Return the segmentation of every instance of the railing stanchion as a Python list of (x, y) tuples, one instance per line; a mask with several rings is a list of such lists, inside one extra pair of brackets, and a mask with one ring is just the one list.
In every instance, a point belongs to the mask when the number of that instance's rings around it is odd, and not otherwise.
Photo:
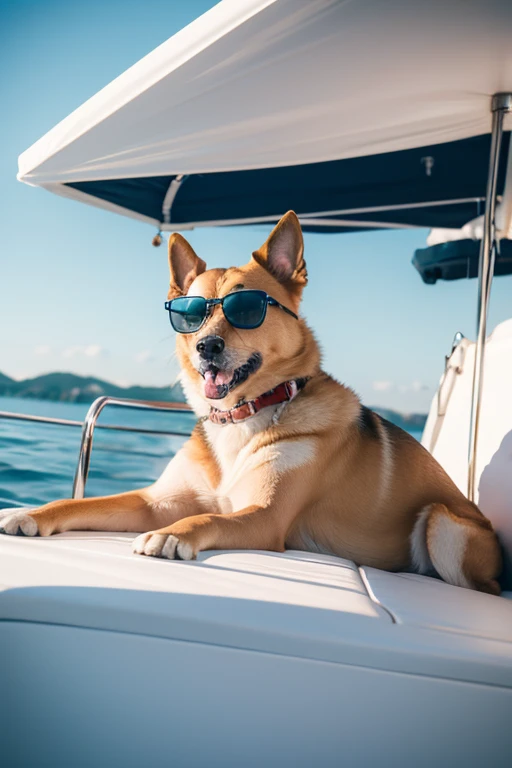
[(184, 404), (119, 399), (112, 397), (104, 396), (95, 400), (90, 407), (83, 423), (82, 436), (77, 466), (73, 484), (72, 499), (84, 499), (85, 487), (89, 472), (94, 433), (98, 417), (104, 408), (108, 405), (144, 410), (179, 412), (191, 412), (191, 408)]
[(483, 384), (485, 349), (487, 319), (491, 285), (494, 271), (495, 241), (495, 211), (497, 182), (503, 131), (503, 122), (504, 114), (512, 110), (512, 94), (506, 93), (494, 94), (492, 101), (492, 134), (486, 197), (483, 234), (480, 247), (478, 297), (477, 336), (476, 344), (471, 406), (468, 469), (468, 498), (474, 502), (476, 497), (476, 482), (478, 435)]

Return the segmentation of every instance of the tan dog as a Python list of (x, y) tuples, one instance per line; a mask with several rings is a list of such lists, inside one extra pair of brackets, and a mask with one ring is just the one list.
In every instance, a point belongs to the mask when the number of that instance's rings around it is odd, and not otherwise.
[[(5, 533), (46, 536), (71, 529), (143, 532), (134, 542), (134, 553), (173, 559), (193, 559), (199, 551), (213, 549), (253, 549), (282, 551), (286, 548), (333, 554), (366, 565), (389, 570), (411, 569), (420, 573), (436, 572), (449, 583), (499, 595), (500, 549), (490, 522), (460, 492), (432, 456), (414, 438), (361, 405), (355, 393), (321, 371), (319, 349), (306, 323), (297, 317), (302, 291), (307, 281), (301, 229), (294, 212), (285, 214), (265, 243), (245, 267), (209, 270), (182, 236), (174, 233), (169, 241), (170, 281), (169, 300), (183, 295), (217, 298), (242, 290), (257, 289), (272, 297), (265, 319), (259, 328), (244, 330), (231, 326), (220, 306), (213, 306), (199, 331), (177, 335), (177, 347), (185, 393), (200, 420), (189, 440), (172, 460), (158, 481), (149, 488), (109, 497), (53, 502), (35, 511), (4, 513), (0, 525)], [(273, 394), (257, 399), (277, 387)]]

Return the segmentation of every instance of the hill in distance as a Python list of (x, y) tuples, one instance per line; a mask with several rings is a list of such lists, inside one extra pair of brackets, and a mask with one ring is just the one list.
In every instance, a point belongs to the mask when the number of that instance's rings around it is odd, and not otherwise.
[[(139, 386), (121, 387), (107, 381), (92, 377), (83, 377), (70, 373), (56, 372), (20, 381), (16, 381), (0, 372), (0, 396), (7, 396), (64, 402), (91, 403), (98, 397), (105, 395), (123, 398), (169, 402), (186, 402), (180, 384), (164, 387), (147, 387)], [(402, 414), (390, 409), (373, 406), (372, 409), (388, 420), (405, 430), (423, 430), (426, 420), (426, 414)]]
[(121, 387), (105, 380), (92, 377), (84, 377), (69, 373), (54, 372), (30, 379), (16, 381), (0, 372), (0, 396), (7, 396), (64, 402), (91, 403), (98, 397), (105, 395), (116, 397), (168, 402), (173, 401), (184, 402), (184, 396), (180, 385), (164, 387), (147, 387), (139, 386)]

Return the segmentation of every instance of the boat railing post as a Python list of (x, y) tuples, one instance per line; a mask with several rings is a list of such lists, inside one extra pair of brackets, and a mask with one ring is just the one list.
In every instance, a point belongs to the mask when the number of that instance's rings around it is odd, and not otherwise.
[(468, 468), (468, 498), (474, 502), (476, 497), (476, 477), (479, 424), (483, 386), (483, 380), (488, 309), (495, 257), (495, 214), (497, 181), (503, 133), (503, 123), (504, 115), (512, 110), (512, 93), (498, 93), (493, 96), (491, 108), (492, 114), (492, 134), (486, 196), (483, 233), (480, 247), (479, 264), (477, 331), (471, 405)]
[(82, 430), (81, 442), (78, 462), (73, 484), (72, 499), (83, 499), (89, 470), (93, 439), (95, 425), (100, 414), (103, 409), (107, 404), (109, 399), (106, 395), (95, 400), (90, 407), (85, 418)]
[(90, 466), (94, 432), (99, 415), (106, 406), (110, 405), (128, 408), (179, 413), (184, 412), (191, 412), (191, 408), (185, 404), (169, 402), (170, 403), (133, 400), (103, 396), (96, 399), (90, 407), (84, 420), (78, 462), (73, 484), (72, 499), (83, 499)]

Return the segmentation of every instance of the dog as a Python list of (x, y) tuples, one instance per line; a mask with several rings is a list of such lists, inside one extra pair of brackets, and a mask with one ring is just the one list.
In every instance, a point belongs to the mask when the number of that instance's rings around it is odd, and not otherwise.
[(362, 405), (355, 393), (322, 371), (319, 348), (310, 329), (299, 315), (299, 306), (307, 278), (302, 231), (297, 217), (291, 210), (280, 220), (264, 244), (244, 266), (209, 270), (180, 233), (169, 238), (170, 287), (166, 306), (177, 333), (177, 350), (184, 393), (199, 419), (193, 433), (153, 486), (109, 497), (56, 501), (33, 511), (4, 512), (0, 524), (3, 533), (46, 536), (69, 530), (115, 530), (141, 533), (132, 543), (135, 554), (191, 561), (203, 550), (256, 549), (280, 552), (290, 549), (333, 555), (388, 571), (404, 570), (439, 576), (450, 584), (499, 595), (500, 548), (491, 524), (473, 503), (467, 500), (432, 456), (413, 437)]

